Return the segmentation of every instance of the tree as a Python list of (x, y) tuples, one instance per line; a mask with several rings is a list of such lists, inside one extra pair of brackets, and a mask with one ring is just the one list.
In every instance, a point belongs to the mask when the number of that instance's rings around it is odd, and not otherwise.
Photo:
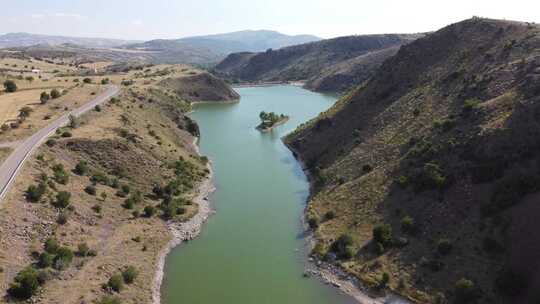
[(46, 92), (42, 92), (40, 96), (40, 100), (41, 104), (46, 104), (50, 98), (50, 95)]
[(60, 247), (57, 251), (56, 256), (54, 260), (54, 268), (58, 270), (62, 270), (68, 267), (71, 263), (74, 255), (70, 248), (64, 247)]
[(347, 234), (343, 234), (331, 245), (330, 250), (336, 254), (338, 258), (343, 259), (349, 259), (353, 257), (354, 253), (352, 249), (353, 241), (352, 237), (351, 236)]
[(383, 225), (379, 225), (374, 228), (373, 231), (373, 239), (376, 243), (380, 243), (384, 246), (386, 246), (390, 244), (392, 239), (392, 230), (390, 226), (391, 225), (384, 224)]
[(74, 170), (74, 173), (81, 176), (85, 175), (88, 171), (88, 166), (86, 161), (80, 161), (76, 166)]
[(27, 106), (25, 106), (19, 110), (19, 117), (23, 119), (25, 119), (30, 116), (30, 114), (33, 110), (33, 109)]
[(50, 94), (50, 95), (52, 99), (56, 99), (60, 97), (61, 95), (61, 94), (57, 89), (53, 89)]
[(26, 192), (26, 199), (32, 202), (36, 202), (40, 201), (42, 197), (45, 193), (47, 189), (47, 185), (42, 182), (38, 184), (38, 186), (33, 185), (29, 186)]
[(109, 280), (107, 284), (108, 287), (114, 291), (119, 292), (123, 289), (124, 286), (123, 285), (124, 283), (123, 278), (121, 274), (114, 274)]
[(3, 84), (6, 92), (9, 93), (16, 92), (17, 90), (17, 86), (15, 82), (11, 80), (6, 80)]

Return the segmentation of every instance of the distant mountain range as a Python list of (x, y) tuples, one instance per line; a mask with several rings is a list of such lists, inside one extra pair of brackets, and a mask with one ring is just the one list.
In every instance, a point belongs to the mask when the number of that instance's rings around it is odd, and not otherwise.
[(138, 41), (117, 39), (99, 38), (84, 38), (78, 37), (58, 36), (23, 33), (9, 33), (4, 35), (0, 35), (0, 48), (25, 47), (40, 45), (50, 45), (52, 46), (64, 44), (69, 44), (92, 48), (105, 48), (116, 47), (132, 43), (136, 43)]
[[(305, 35), (290, 36), (275, 31), (261, 30), (248, 30), (222, 34), (190, 37), (178, 39), (165, 39), (151, 40), (146, 42), (96, 38), (82, 38), (58, 36), (40, 35), (24, 33), (13, 33), (0, 35), (0, 48), (27, 48), (39, 45), (41, 49), (48, 46), (56, 49), (65, 47), (72, 51), (77, 47), (81, 53), (96, 52), (84, 48), (104, 49), (117, 48), (127, 51), (120, 58), (124, 59), (132, 57), (136, 60), (144, 60), (156, 63), (184, 63), (208, 66), (219, 62), (231, 53), (244, 51), (257, 52), (321, 40), (317, 36)], [(102, 49), (100, 53), (109, 59), (119, 57), (118, 51), (105, 53)]]
[(214, 68), (214, 72), (235, 82), (301, 81), (306, 81), (306, 87), (315, 91), (342, 92), (368, 79), (386, 59), (396, 54), (400, 47), (424, 35), (421, 34), (387, 34), (378, 35), (348, 36), (296, 45), (270, 51), (258, 52), (241, 52), (231, 54)]

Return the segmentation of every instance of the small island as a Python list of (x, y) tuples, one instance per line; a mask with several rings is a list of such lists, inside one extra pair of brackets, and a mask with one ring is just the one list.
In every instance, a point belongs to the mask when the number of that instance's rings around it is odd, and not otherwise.
[(258, 115), (262, 122), (255, 128), (262, 132), (267, 132), (271, 131), (274, 127), (281, 125), (285, 123), (289, 120), (289, 116), (287, 116), (283, 114), (279, 114), (279, 115), (273, 112), (265, 113), (267, 112), (263, 111)]

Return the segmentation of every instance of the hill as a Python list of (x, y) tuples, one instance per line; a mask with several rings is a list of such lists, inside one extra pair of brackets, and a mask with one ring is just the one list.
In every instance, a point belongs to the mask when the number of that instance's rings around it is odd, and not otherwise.
[(538, 300), (540, 287), (540, 261), (536, 254), (540, 248), (537, 200), (540, 188), (540, 160), (538, 156), (540, 129), (537, 116), (540, 110), (540, 28), (533, 24), (474, 18), (444, 28), (404, 46), (381, 66), (371, 79), (340, 100), (333, 108), (300, 128), (286, 139), (286, 143), (304, 163), (311, 176), (314, 189), (307, 212), (307, 217), (317, 242), (313, 254), (330, 262), (334, 262), (375, 290), (387, 287), (420, 303), (446, 303), (447, 299), (459, 303), (531, 303)]
[(306, 87), (316, 91), (343, 91), (369, 78), (382, 62), (396, 53), (400, 46), (413, 40), (421, 35), (398, 35), (390, 34), (384, 35), (349, 36), (309, 43), (258, 53), (246, 52), (231, 54), (215, 67), (215, 72), (238, 82), (296, 81), (306, 81)]
[(180, 99), (192, 102), (212, 102), (233, 102), (239, 100), (241, 97), (222, 80), (206, 72), (202, 72), (196, 74), (175, 78), (168, 78), (160, 82), (159, 85), (164, 88), (172, 90)]
[[(164, 39), (153, 40), (141, 43), (130, 44), (123, 47), (131, 50), (150, 51), (156, 53), (156, 60), (163, 63), (175, 63), (180, 61), (184, 63), (217, 63), (232, 52), (249, 51), (257, 52), (271, 48), (278, 48), (306, 42), (319, 40), (316, 36), (303, 35), (291, 36), (272, 31), (261, 30), (259, 31), (242, 31), (222, 34), (203, 36), (199, 36), (168, 40)], [(204, 62), (200, 60), (194, 61), (190, 56), (202, 56), (199, 54), (204, 54)]]
[(114, 47), (131, 43), (135, 43), (135, 41), (117, 39), (97, 38), (86, 38), (76, 37), (60, 36), (44, 35), (25, 33), (7, 33), (9, 34), (0, 35), (0, 48), (25, 47), (37, 45), (50, 45), (52, 46), (64, 44), (73, 44), (85, 47), (102, 48)]

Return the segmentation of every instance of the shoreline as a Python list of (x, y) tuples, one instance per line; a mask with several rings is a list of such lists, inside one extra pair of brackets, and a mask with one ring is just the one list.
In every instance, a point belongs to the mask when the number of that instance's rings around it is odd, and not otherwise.
[(307, 266), (304, 268), (306, 273), (315, 277), (325, 284), (329, 284), (350, 296), (357, 302), (361, 304), (398, 304), (411, 303), (390, 291), (385, 291), (384, 296), (377, 297), (368, 291), (364, 285), (342, 268), (340, 266), (325, 262), (319, 258), (311, 256), (310, 252), (314, 247), (315, 239), (313, 236), (313, 231), (309, 229), (305, 219), (305, 212), (307, 209), (313, 193), (313, 179), (304, 162), (296, 151), (290, 145), (286, 143), (283, 136), (282, 141), (291, 152), (305, 174), (309, 184), (309, 195), (305, 203), (305, 209), (302, 218), (302, 223), (306, 232), (308, 232), (306, 239), (306, 244), (308, 252), (307, 257)]
[(273, 82), (259, 82), (251, 83), (247, 82), (245, 83), (231, 84), (232, 89), (236, 88), (240, 88), (259, 87), (266, 87), (284, 85), (290, 85), (295, 86), (302, 87), (305, 85), (305, 81), (277, 81)]
[[(160, 252), (152, 288), (152, 304), (161, 304), (161, 288), (163, 283), (166, 259), (169, 253), (185, 241), (194, 240), (200, 233), (203, 225), (214, 211), (211, 207), (209, 197), (216, 189), (213, 182), (213, 172), (210, 160), (206, 166), (210, 172), (206, 178), (198, 185), (197, 190), (198, 193), (192, 201), (198, 205), (198, 212), (190, 219), (186, 222), (168, 221), (167, 225), (172, 237), (168, 244)], [(200, 151), (197, 143), (199, 138), (195, 137), (193, 144), (196, 152), (200, 156)]]

